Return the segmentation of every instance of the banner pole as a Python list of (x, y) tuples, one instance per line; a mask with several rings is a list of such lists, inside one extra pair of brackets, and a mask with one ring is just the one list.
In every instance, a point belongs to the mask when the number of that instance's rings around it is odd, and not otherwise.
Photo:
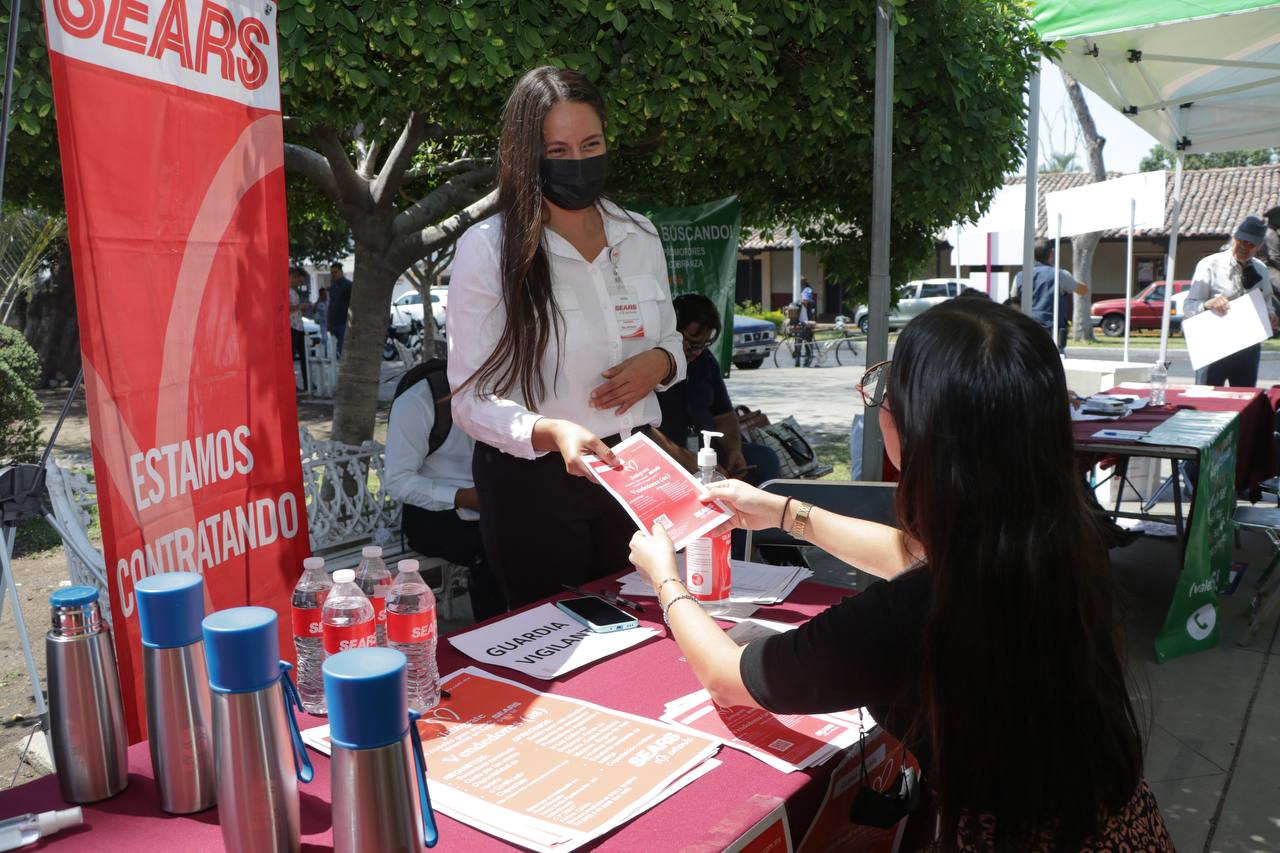
[(1123, 361), (1127, 363), (1129, 358), (1131, 323), (1131, 308), (1133, 277), (1133, 249), (1136, 209), (1136, 199), (1130, 197), (1130, 214), (1127, 238), (1126, 270), (1125, 311), (1125, 321), (1123, 351)]
[(5, 168), (7, 157), (7, 147), (10, 125), (10, 117), (14, 74), (21, 9), (21, 0), (11, 0), (2, 109), (0, 116), (0, 222), (3, 222), (3, 207)]

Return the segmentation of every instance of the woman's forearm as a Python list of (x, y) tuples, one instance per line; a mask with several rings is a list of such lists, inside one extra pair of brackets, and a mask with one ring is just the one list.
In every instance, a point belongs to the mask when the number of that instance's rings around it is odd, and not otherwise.
[[(922, 558), (924, 553), (919, 543), (896, 528), (868, 520), (849, 517), (814, 507), (809, 515), (804, 533), (804, 539), (844, 562), (872, 575), (886, 579), (893, 578)], [(783, 530), (793, 533), (795, 526), (795, 514), (801, 503), (793, 499), (786, 509)]]
[(742, 648), (735, 644), (696, 601), (679, 598), (688, 593), (683, 584), (673, 581), (662, 585), (659, 591), (659, 603), (666, 612), (672, 633), (696, 677), (720, 707), (742, 706), (759, 707), (746, 688), (739, 669)]

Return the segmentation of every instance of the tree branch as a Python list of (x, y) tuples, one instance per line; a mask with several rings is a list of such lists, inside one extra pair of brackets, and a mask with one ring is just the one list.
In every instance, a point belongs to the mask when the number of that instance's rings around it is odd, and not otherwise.
[(286, 169), (301, 175), (322, 191), (327, 198), (336, 203), (340, 203), (340, 194), (329, 161), (316, 151), (301, 145), (286, 143), (284, 147), (284, 160)]
[(368, 184), (356, 171), (352, 164), (345, 147), (334, 129), (322, 124), (313, 129), (313, 134), (320, 152), (329, 163), (342, 203), (365, 205), (370, 201)]
[(467, 198), (471, 197), (476, 189), (492, 181), (497, 171), (493, 166), (485, 166), (452, 178), (438, 187), (397, 216), (392, 223), (392, 233), (397, 238), (419, 231), (457, 207)]
[(493, 164), (493, 157), (469, 157), (459, 159), (443, 165), (434, 167), (430, 166), (417, 167), (407, 171), (405, 177), (407, 181), (429, 175), (448, 175), (466, 171)]
[(440, 129), (435, 126), (426, 126), (419, 112), (414, 112), (410, 116), (387, 159), (372, 185), (372, 197), (375, 204), (381, 204), (384, 200), (393, 198), (403, 183), (406, 174), (418, 149), (426, 139)]
[(459, 212), (436, 224), (400, 238), (393, 243), (392, 258), (404, 269), (432, 251), (436, 251), (454, 242), (472, 224), (493, 214), (497, 210), (498, 191), (494, 189)]

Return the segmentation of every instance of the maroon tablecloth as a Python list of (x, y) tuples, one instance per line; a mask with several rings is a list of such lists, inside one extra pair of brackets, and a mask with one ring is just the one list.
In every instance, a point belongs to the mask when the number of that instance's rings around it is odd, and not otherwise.
[[(586, 849), (641, 851), (683, 849), (720, 850), (726, 838), (737, 838), (764, 815), (739, 807), (756, 793), (786, 799), (793, 840), (799, 842), (821, 802), (834, 761), (810, 770), (784, 774), (737, 750), (725, 748), (717, 756), (724, 764)], [(223, 850), (216, 808), (191, 816), (168, 816), (160, 811), (146, 742), (129, 748), (130, 780), (127, 790), (111, 800), (84, 807), (85, 826), (53, 837), (30, 849), (37, 850), (56, 843), (58, 850), (200, 853)], [(655, 719), (663, 714), (665, 703), (700, 688), (674, 641), (664, 636), (551, 682), (542, 682), (499, 667), (483, 667), (543, 691), (581, 699)], [(302, 849), (307, 852), (332, 848), (329, 759), (310, 750), (316, 774), (312, 783), (300, 786)], [(760, 609), (760, 617), (786, 622), (804, 621), (847, 595), (845, 590), (804, 582), (784, 605)], [(0, 817), (67, 807), (59, 795), (56, 777), (51, 775), (0, 794)], [(440, 841), (436, 849), (476, 851), (512, 848), (509, 844), (438, 814)], [(456, 652), (447, 641), (440, 642), (439, 666), (443, 675), (465, 666), (485, 666)], [(651, 605), (640, 615), (641, 621), (662, 627), (657, 606)], [(589, 585), (594, 588), (617, 588), (611, 580)], [(303, 728), (324, 722), (310, 717)]]
[[(1257, 484), (1277, 473), (1273, 436), (1276, 404), (1280, 399), (1280, 385), (1267, 389), (1256, 389), (1223, 387), (1215, 390), (1231, 392), (1254, 391), (1249, 400), (1186, 397), (1181, 389), (1171, 388), (1166, 392), (1166, 405), (1159, 407), (1147, 406), (1124, 418), (1112, 421), (1077, 421), (1073, 423), (1073, 437), (1077, 443), (1092, 440), (1093, 434), (1102, 429), (1150, 431), (1180, 410), (1236, 412), (1240, 418), (1237, 449), (1236, 488), (1239, 493), (1253, 492)], [(1112, 388), (1107, 394), (1149, 396), (1149, 392), (1122, 388)], [(1118, 447), (1130, 442), (1116, 441)]]

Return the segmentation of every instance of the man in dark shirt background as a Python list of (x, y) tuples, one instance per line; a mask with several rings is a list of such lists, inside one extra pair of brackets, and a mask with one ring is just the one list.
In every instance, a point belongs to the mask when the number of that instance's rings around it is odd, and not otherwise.
[(348, 314), (351, 296), (352, 282), (344, 276), (342, 264), (335, 263), (330, 266), (331, 284), (329, 289), (328, 330), (335, 338), (337, 355), (341, 358), (348, 319)]
[(691, 471), (697, 471), (696, 449), (701, 446), (701, 430), (721, 432), (725, 435), (714, 443), (722, 473), (755, 485), (780, 477), (780, 466), (776, 455), (769, 447), (742, 442), (737, 418), (717, 362), (708, 349), (718, 339), (721, 329), (721, 320), (715, 305), (704, 295), (686, 292), (673, 300), (677, 316), (677, 328), (682, 334), (688, 370), (686, 379), (657, 395), (662, 410), (662, 422), (655, 438), (675, 460)]

